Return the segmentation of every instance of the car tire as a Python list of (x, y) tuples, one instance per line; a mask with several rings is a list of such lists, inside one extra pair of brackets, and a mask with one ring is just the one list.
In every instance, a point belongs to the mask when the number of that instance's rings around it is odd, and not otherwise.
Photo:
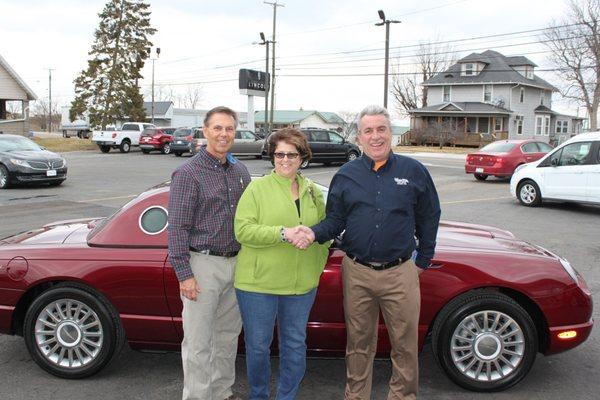
[(11, 185), (10, 179), (10, 175), (8, 170), (5, 166), (0, 164), (0, 189), (6, 189), (10, 187)]
[(540, 205), (542, 201), (542, 198), (539, 187), (534, 181), (528, 179), (519, 183), (517, 187), (517, 197), (520, 203), (525, 206), (531, 207), (535, 207)]
[(150, 154), (150, 150), (144, 149), (143, 149), (140, 151), (144, 154)]
[(111, 149), (111, 147), (107, 145), (100, 145), (99, 147), (102, 153), (108, 153)]
[(347, 157), (346, 161), (349, 162), (354, 160), (359, 157), (359, 154), (354, 151), (350, 151), (347, 156)]
[(129, 140), (125, 139), (124, 139), (121, 143), (119, 147), (120, 152), (123, 153), (129, 153), (131, 149), (131, 144)]
[(538, 350), (538, 340), (534, 322), (529, 314), (513, 299), (501, 293), (484, 291), (474, 291), (459, 296), (447, 304), (438, 315), (432, 329), (432, 348), (436, 360), (452, 381), (468, 390), (484, 392), (502, 391), (516, 384), (526, 376), (533, 364)]
[(305, 159), (304, 161), (303, 159), (300, 165), (301, 170), (302, 169), (306, 169), (310, 165), (310, 161), (309, 159)]
[(177, 152), (179, 151), (175, 152), (174, 153), (176, 157), (180, 157), (182, 156), (182, 152)]
[(35, 362), (44, 370), (60, 378), (77, 379), (87, 377), (99, 372), (119, 353), (125, 340), (125, 336), (116, 311), (103, 296), (84, 286), (73, 283), (64, 283), (52, 287), (36, 298), (28, 308), (24, 321), (23, 334), (28, 351)]
[(474, 176), (476, 180), (481, 181), (485, 181), (488, 177), (488, 175), (487, 174), (483, 174), (475, 173)]
[(170, 143), (165, 143), (161, 150), (162, 154), (170, 154), (171, 152), (171, 148)]

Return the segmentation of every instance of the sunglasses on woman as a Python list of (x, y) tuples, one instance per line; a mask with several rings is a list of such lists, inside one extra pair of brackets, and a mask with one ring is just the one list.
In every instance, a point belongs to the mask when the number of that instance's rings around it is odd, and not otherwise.
[(289, 153), (281, 152), (275, 152), (274, 154), (275, 158), (280, 159), (284, 159), (285, 156), (286, 158), (286, 155), (289, 160), (295, 160), (299, 155), (299, 153), (293, 152), (287, 152)]

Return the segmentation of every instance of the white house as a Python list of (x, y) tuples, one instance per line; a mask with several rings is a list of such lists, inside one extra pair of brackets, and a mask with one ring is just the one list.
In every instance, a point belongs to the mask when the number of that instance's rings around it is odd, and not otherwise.
[(25, 135), (29, 130), (29, 102), (37, 99), (36, 95), (10, 66), (2, 56), (0, 56), (0, 133), (8, 133)]

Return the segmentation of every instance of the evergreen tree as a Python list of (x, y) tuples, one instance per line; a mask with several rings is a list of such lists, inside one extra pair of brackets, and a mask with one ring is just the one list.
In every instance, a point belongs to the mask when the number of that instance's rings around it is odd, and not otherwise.
[(118, 120), (128, 119), (142, 121), (146, 118), (143, 106), (143, 98), (137, 86), (137, 80), (142, 77), (140, 71), (144, 65), (144, 61), (149, 57), (152, 44), (148, 38), (157, 31), (150, 26), (150, 16), (149, 5), (139, 0), (109, 0), (100, 14), (100, 24), (95, 33), (87, 69), (82, 71), (75, 80), (75, 98), (71, 105), (70, 118), (73, 120), (87, 111), (92, 126), (101, 125), (103, 130), (109, 124), (113, 124)]

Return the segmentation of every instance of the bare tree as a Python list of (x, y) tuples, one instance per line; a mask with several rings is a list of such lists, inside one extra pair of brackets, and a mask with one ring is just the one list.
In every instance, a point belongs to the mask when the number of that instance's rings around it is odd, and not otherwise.
[[(32, 103), (30, 107), (30, 114), (33, 116), (47, 116), (48, 114), (49, 104), (47, 99), (40, 98)], [(61, 113), (60, 106), (57, 102), (53, 102), (51, 111), (53, 115), (60, 115)]]
[(201, 86), (188, 86), (186, 90), (183, 94), (179, 96), (179, 105), (189, 109), (195, 109), (199, 106), (203, 99), (203, 94)]
[(357, 124), (358, 124), (357, 118), (359, 113), (350, 111), (341, 111), (336, 113), (343, 119), (344, 123), (342, 127), (343, 131), (342, 132), (342, 136), (346, 139), (356, 136), (358, 132)]
[(558, 21), (553, 21), (543, 35), (544, 44), (551, 50), (550, 60), (560, 71), (560, 81), (565, 82), (559, 88), (563, 97), (574, 101), (586, 108), (590, 121), (590, 130), (595, 131), (598, 127), (598, 109), (600, 102), (600, 0), (572, 0), (568, 2), (569, 7), (568, 12), (564, 18)]
[(400, 115), (407, 115), (407, 111), (409, 110), (427, 106), (427, 88), (420, 85), (425, 81), (437, 74), (446, 70), (456, 62), (456, 57), (451, 47), (447, 44), (442, 43), (436, 38), (434, 42), (421, 43), (414, 58), (414, 63), (409, 66), (410, 72), (406, 72), (401, 66), (400, 59), (395, 68), (395, 72), (392, 82), (392, 93), (396, 102), (396, 108)]

